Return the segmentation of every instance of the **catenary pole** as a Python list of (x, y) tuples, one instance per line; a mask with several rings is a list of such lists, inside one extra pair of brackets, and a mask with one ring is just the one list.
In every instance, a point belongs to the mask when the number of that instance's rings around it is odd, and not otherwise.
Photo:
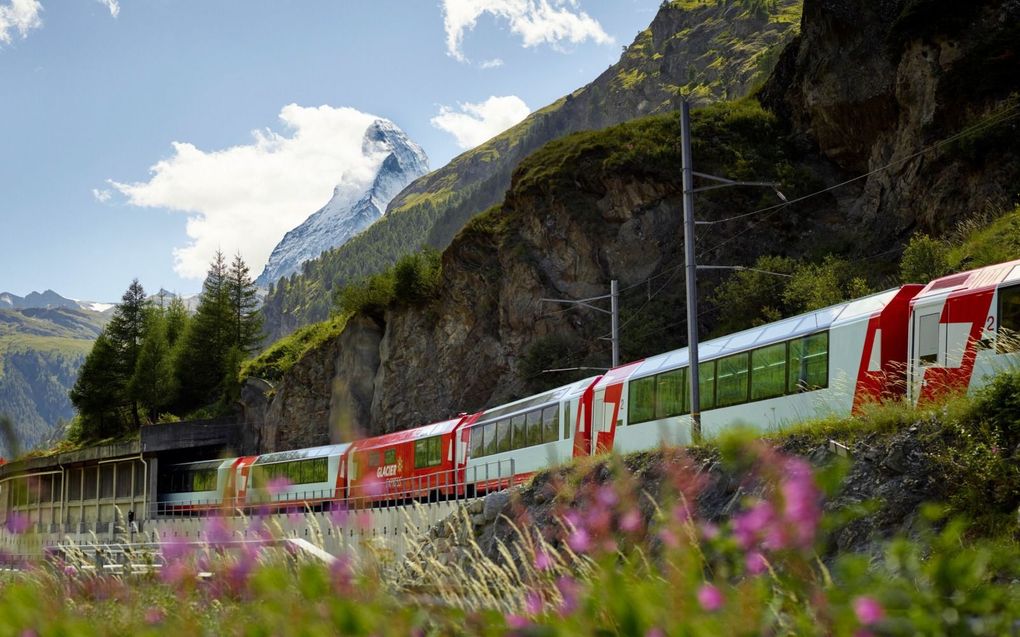
[(692, 442), (699, 442), (702, 436), (700, 406), (700, 388), (698, 346), (697, 300), (695, 247), (693, 201), (694, 194), (690, 120), (690, 104), (685, 98), (681, 103), (681, 151), (683, 194), (685, 268), (686, 274), (686, 303), (689, 361), (691, 432)]
[(611, 331), (612, 353), (612, 367), (615, 368), (619, 366), (619, 328), (618, 283), (615, 279), (611, 281)]

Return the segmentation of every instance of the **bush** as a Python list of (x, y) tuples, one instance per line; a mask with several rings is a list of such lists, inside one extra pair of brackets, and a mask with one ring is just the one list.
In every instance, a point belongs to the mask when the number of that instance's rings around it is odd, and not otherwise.
[(924, 234), (915, 234), (910, 240), (903, 253), (900, 270), (901, 274), (900, 278), (903, 283), (926, 283), (949, 274), (953, 271), (949, 261), (949, 248), (944, 242)]

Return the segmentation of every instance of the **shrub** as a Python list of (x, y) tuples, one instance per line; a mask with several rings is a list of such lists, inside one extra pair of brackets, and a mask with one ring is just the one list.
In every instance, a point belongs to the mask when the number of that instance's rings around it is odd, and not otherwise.
[(944, 242), (924, 234), (915, 234), (910, 240), (903, 253), (900, 269), (900, 278), (903, 283), (925, 283), (949, 274), (953, 270), (949, 262), (949, 248)]

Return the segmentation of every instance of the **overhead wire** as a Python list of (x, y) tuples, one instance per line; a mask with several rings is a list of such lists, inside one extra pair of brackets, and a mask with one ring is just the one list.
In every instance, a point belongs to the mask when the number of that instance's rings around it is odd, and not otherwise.
[(933, 143), (907, 156), (892, 161), (880, 167), (833, 185), (793, 199), (752, 211), (716, 220), (706, 221), (697, 221), (696, 225), (713, 225), (761, 214), (777, 209), (783, 208), (805, 200), (843, 187), (907, 162), (933, 150), (952, 143), (962, 138), (1001, 124), (1020, 113), (1013, 111), (1020, 111), (1020, 101), (990, 116), (963, 130), (948, 137)]

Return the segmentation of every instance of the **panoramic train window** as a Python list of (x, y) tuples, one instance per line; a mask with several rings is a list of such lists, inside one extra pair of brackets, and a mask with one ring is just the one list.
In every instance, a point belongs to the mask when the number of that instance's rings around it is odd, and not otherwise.
[(574, 427), (575, 416), (577, 408), (577, 401), (571, 401), (567, 403), (565, 410), (565, 418), (563, 418), (563, 438), (567, 440), (571, 438)]
[(655, 398), (656, 382), (654, 376), (632, 380), (629, 385), (628, 422), (633, 424), (653, 420), (655, 413)]
[(717, 363), (716, 398), (718, 407), (725, 407), (747, 402), (748, 396), (749, 357), (747, 353), (742, 353), (719, 359)]
[(758, 400), (781, 396), (785, 393), (786, 383), (787, 343), (781, 343), (752, 351), (751, 356), (751, 400)]
[(828, 332), (822, 332), (791, 341), (789, 345), (789, 392), (810, 391), (826, 387), (828, 382)]
[(716, 368), (716, 361), (707, 361), (709, 362), (699, 363), (699, 401), (701, 410), (703, 411), (711, 409), (715, 407), (715, 396), (716, 382), (715, 378)]
[(510, 420), (505, 419), (497, 422), (497, 452), (505, 452), (511, 450), (511, 428)]
[(558, 431), (559, 427), (558, 410), (558, 406), (548, 406), (542, 411), (543, 429), (543, 441), (546, 443), (558, 441)]
[(1020, 286), (999, 289), (998, 316), (998, 334), (996, 340), (996, 352), (1001, 354), (1020, 351)]
[(659, 374), (655, 378), (655, 418), (657, 419), (681, 415), (685, 412), (686, 376), (687, 369), (683, 368)]
[(385, 451), (384, 456), (384, 464), (387, 465), (396, 464), (396, 449), (390, 449)]
[(527, 426), (525, 413), (513, 417), (511, 421), (512, 425), (512, 445), (513, 449), (519, 449), (528, 446), (527, 437)]
[(543, 440), (542, 427), (541, 420), (542, 422), (541, 410), (527, 413), (528, 442), (529, 446), (534, 445), (541, 444)]
[(470, 458), (476, 458), (484, 456), (483, 447), (483, 431), (484, 427), (471, 427), (469, 436), (470, 440)]
[(496, 422), (491, 422), (484, 426), (484, 455), (491, 455), (496, 453)]

